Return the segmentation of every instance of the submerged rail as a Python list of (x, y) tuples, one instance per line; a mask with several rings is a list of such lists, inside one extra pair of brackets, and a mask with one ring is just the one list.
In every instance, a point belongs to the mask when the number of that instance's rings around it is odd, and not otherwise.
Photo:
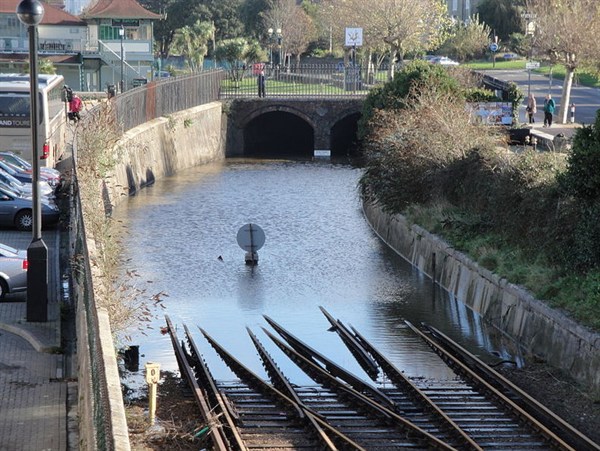
[[(264, 380), (239, 361), (203, 329), (198, 329), (215, 352), (237, 377), (236, 381), (214, 381), (189, 329), (185, 327), (187, 345), (179, 341), (172, 324), (167, 317), (168, 330), (183, 374), (193, 388), (205, 422), (210, 425), (215, 448), (219, 450), (280, 449), (372, 450), (409, 447), (419, 449), (476, 450), (515, 449), (600, 450), (598, 445), (513, 386), (506, 384), (502, 377), (436, 329), (425, 325), (420, 328), (408, 323), (412, 331), (426, 343), (457, 375), (452, 380), (419, 382), (408, 377), (391, 363), (370, 341), (354, 328), (346, 325), (321, 308), (331, 326), (374, 384), (348, 371), (302, 341), (268, 316), (263, 317), (276, 333), (262, 329), (273, 345), (314, 381), (315, 385), (299, 386), (286, 376), (267, 348), (248, 327), (247, 331), (269, 379)], [(382, 386), (378, 381), (379, 373), (393, 384)]]

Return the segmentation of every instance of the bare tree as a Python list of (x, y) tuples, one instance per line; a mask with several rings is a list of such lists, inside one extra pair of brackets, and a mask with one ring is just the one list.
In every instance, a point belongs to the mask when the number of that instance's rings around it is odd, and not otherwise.
[(390, 60), (390, 70), (389, 77), (393, 76), (393, 64), (398, 60), (403, 60), (405, 54), (412, 51), (427, 50), (440, 44), (445, 27), (449, 20), (446, 3), (441, 0), (379, 0), (375, 2), (360, 0), (327, 0), (334, 5), (334, 9), (341, 20), (337, 21), (338, 27), (361, 27), (363, 31), (364, 43), (367, 48), (380, 50), (383, 46), (388, 49)]
[(310, 17), (294, 0), (272, 0), (270, 3), (270, 8), (261, 14), (265, 29), (281, 30), (280, 49), (285, 61), (285, 55), (290, 54), (295, 55), (298, 61), (302, 53), (306, 51), (308, 45), (315, 35), (315, 28)]
[(535, 27), (534, 36), (534, 45), (540, 55), (544, 55), (549, 59), (563, 64), (566, 70), (558, 118), (561, 123), (567, 122), (567, 113), (569, 109), (571, 89), (575, 71), (584, 64), (596, 64), (600, 49), (600, 3), (596, 0), (527, 0), (527, 6), (528, 12), (533, 14)]

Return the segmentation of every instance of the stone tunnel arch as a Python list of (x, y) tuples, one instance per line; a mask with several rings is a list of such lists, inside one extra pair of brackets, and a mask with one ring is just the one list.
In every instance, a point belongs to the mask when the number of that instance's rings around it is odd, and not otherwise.
[(303, 157), (312, 157), (314, 150), (314, 128), (310, 121), (303, 115), (281, 109), (276, 109), (255, 114), (246, 123), (243, 129), (244, 143), (244, 155), (249, 156), (274, 157), (288, 156)]
[(354, 155), (358, 154), (358, 137), (357, 139), (358, 122), (362, 115), (360, 112), (353, 112), (343, 117), (335, 123), (331, 129), (330, 140), (331, 157), (338, 157)]

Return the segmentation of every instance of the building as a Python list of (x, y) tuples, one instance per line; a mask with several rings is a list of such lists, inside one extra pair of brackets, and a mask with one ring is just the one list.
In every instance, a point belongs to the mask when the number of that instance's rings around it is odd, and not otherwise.
[(138, 81), (151, 79), (154, 65), (153, 36), (153, 25), (154, 21), (161, 19), (161, 15), (146, 10), (134, 0), (99, 0), (88, 9), (80, 16), (88, 23), (88, 49), (84, 54), (85, 71), (86, 83), (90, 90), (103, 90), (107, 84), (119, 85), (122, 79), (125, 89), (131, 88)]
[[(123, 88), (128, 89), (151, 78), (154, 66), (153, 37), (153, 23), (162, 17), (145, 9), (134, 0), (97, 0), (78, 17), (67, 12), (54, 4), (43, 2), (45, 11), (43, 19), (38, 27), (38, 54), (40, 61), (48, 60), (54, 64), (58, 73), (64, 76), (67, 84), (77, 91), (103, 91), (110, 85), (119, 86), (123, 80)], [(21, 0), (1, 0), (0, 5), (0, 72), (24, 72), (29, 60), (27, 28), (20, 22), (16, 14), (16, 9)]]
[(447, 0), (448, 8), (448, 12), (451, 17), (461, 21), (466, 22), (472, 16), (477, 12), (477, 6), (480, 0)]
[[(44, 4), (45, 14), (38, 27), (38, 56), (40, 61), (47, 60), (53, 63), (59, 73), (64, 76), (67, 83), (76, 87), (80, 87), (82, 76), (82, 52), (87, 42), (87, 24), (81, 19), (68, 13), (57, 7), (50, 4)], [(27, 29), (19, 20), (16, 14), (16, 9), (21, 0), (1, 0), (0, 5), (0, 72), (24, 72), (29, 63), (29, 45)]]

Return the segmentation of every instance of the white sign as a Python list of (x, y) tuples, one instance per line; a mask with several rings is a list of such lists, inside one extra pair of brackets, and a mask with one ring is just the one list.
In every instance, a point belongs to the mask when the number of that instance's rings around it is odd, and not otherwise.
[(351, 47), (358, 46), (363, 46), (363, 28), (345, 28), (345, 46)]
[(532, 69), (536, 69), (540, 67), (540, 62), (530, 61), (531, 62), (526, 62), (526, 69), (528, 70)]

